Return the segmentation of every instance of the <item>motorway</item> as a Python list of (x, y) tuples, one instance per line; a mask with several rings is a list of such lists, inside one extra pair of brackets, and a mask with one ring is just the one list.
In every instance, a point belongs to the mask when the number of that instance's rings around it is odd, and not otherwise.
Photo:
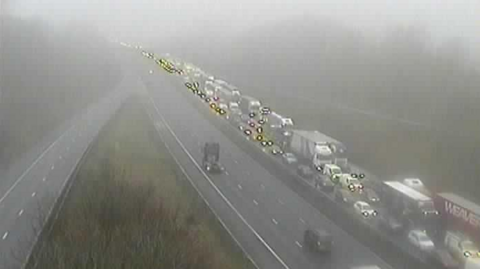
[(33, 148), (1, 175), (0, 192), (0, 268), (21, 268), (29, 255), (37, 238), (39, 229), (45, 217), (50, 215), (51, 209), (70, 175), (90, 143), (107, 121), (117, 110), (123, 102), (130, 94), (132, 89), (131, 85), (132, 77), (126, 75), (115, 90), (111, 92), (96, 103), (91, 105), (83, 111), (54, 130)]
[[(140, 80), (138, 88), (143, 88), (149, 99), (145, 107), (152, 118), (159, 134), (166, 143), (185, 173), (238, 242), (259, 268), (328, 268), (337, 269), (357, 265), (376, 264), (383, 269), (392, 268), (366, 247), (362, 245), (351, 236), (339, 228), (296, 193), (281, 182), (232, 142), (197, 111), (180, 91), (185, 89), (172, 82), (175, 78), (168, 77), (153, 61), (146, 59), (138, 51), (131, 59), (129, 65), (136, 69), (144, 84)], [(303, 245), (303, 233), (307, 227), (316, 228), (325, 228), (331, 232), (334, 238), (334, 248), (331, 257), (314, 255), (308, 252)], [(201, 160), (201, 148), (206, 141), (218, 141), (221, 146), (221, 161), (227, 172), (222, 175), (207, 175), (198, 167)], [(151, 75), (149, 69), (156, 70)]]

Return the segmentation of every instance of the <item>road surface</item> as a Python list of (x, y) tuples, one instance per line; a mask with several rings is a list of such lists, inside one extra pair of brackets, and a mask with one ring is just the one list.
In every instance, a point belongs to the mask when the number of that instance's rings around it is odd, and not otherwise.
[(92, 105), (52, 132), (35, 147), (28, 152), (25, 156), (14, 164), (1, 176), (0, 185), (0, 268), (21, 268), (32, 248), (38, 233), (41, 221), (41, 216), (47, 216), (55, 201), (69, 176), (92, 140), (106, 122), (116, 111), (132, 90), (129, 84), (131, 77), (125, 76), (117, 89), (113, 91), (96, 103)]
[[(159, 134), (166, 142), (173, 154), (192, 181), (246, 251), (260, 268), (347, 268), (352, 265), (375, 264), (383, 268), (391, 268), (371, 251), (335, 225), (297, 194), (282, 183), (233, 143), (207, 120), (201, 116), (178, 90), (185, 90), (174, 86), (171, 79), (156, 64), (138, 54), (133, 57), (128, 65), (137, 70), (139, 76), (148, 82), (144, 88), (139, 80), (138, 88), (147, 92), (150, 100), (146, 107), (156, 126)], [(331, 257), (323, 257), (309, 253), (303, 245), (303, 233), (307, 227), (328, 229), (334, 237), (334, 250)], [(198, 165), (201, 161), (201, 148), (205, 142), (214, 140), (221, 144), (220, 160), (227, 170), (226, 174), (211, 176), (202, 172)], [(151, 74), (150, 69), (156, 70)]]

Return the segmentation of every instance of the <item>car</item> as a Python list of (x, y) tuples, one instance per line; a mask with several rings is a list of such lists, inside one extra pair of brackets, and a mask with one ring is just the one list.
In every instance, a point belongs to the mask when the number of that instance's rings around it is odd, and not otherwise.
[(304, 243), (307, 248), (314, 251), (319, 252), (326, 253), (331, 252), (333, 244), (333, 238), (331, 234), (325, 230), (323, 229), (307, 229), (304, 233)]
[(451, 269), (459, 268), (459, 264), (447, 250), (443, 248), (439, 249), (435, 249), (432, 255), (433, 262), (440, 263), (442, 267), (442, 268)]
[(363, 197), (365, 200), (366, 201), (371, 204), (378, 204), (380, 201), (380, 199), (376, 192), (373, 189), (369, 188), (365, 188), (361, 193)]
[(316, 187), (320, 188), (322, 191), (327, 192), (333, 192), (335, 187), (335, 185), (329, 178), (324, 176), (319, 176), (321, 175), (317, 174), (315, 182), (316, 182)]
[(314, 176), (314, 172), (309, 166), (305, 165), (299, 165), (297, 168), (297, 173), (301, 176), (305, 178), (312, 178)]
[(337, 188), (334, 195), (336, 201), (346, 204), (350, 204), (349, 205), (354, 203), (358, 200), (356, 196), (351, 192), (344, 189), (339, 189)]
[(289, 164), (287, 165), (292, 165), (297, 163), (298, 161), (296, 157), (293, 153), (287, 152), (282, 155), (284, 163)]
[(362, 201), (358, 201), (354, 203), (354, 210), (359, 214), (365, 217), (365, 218), (374, 217), (378, 215), (378, 212), (370, 206), (371, 205), (366, 202)]
[(421, 230), (412, 230), (408, 233), (407, 237), (409, 242), (420, 249), (421, 250), (427, 252), (433, 252), (435, 248), (435, 244), (434, 243), (430, 238), (425, 231)]
[(333, 176), (334, 182), (338, 182), (342, 188), (348, 189), (352, 192), (354, 192), (358, 190), (363, 190), (364, 186), (363, 185), (358, 179), (353, 177), (349, 174), (344, 173), (342, 174), (336, 174)]
[(477, 246), (470, 240), (462, 234), (457, 232), (447, 231), (445, 237), (444, 243), (447, 248), (450, 252), (456, 259), (460, 261), (464, 261), (470, 258), (480, 258), (480, 252)]
[(395, 234), (400, 234), (403, 230), (403, 224), (397, 219), (393, 216), (389, 214), (380, 214), (378, 218), (378, 223), (380, 227), (381, 228), (388, 231), (389, 232)]

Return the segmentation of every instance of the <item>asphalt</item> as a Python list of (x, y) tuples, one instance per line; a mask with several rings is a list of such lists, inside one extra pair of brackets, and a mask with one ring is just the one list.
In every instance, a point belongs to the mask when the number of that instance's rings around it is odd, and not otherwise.
[(21, 268), (25, 262), (31, 251), (42, 226), (42, 219), (47, 217), (55, 201), (73, 170), (88, 146), (101, 128), (116, 111), (131, 92), (132, 76), (125, 76), (116, 89), (72, 118), (54, 130), (20, 159), (12, 165), (1, 175), (0, 186), (0, 268)]
[[(250, 257), (261, 268), (348, 268), (355, 265), (375, 264), (385, 269), (392, 268), (370, 250), (337, 226), (253, 159), (199, 113), (180, 91), (189, 91), (173, 80), (182, 81), (179, 77), (173, 79), (150, 60), (143, 57), (138, 52), (138, 56), (132, 58), (130, 65), (137, 70), (139, 76), (145, 84), (138, 87), (148, 94), (150, 102), (145, 105), (155, 124), (159, 133), (189, 177)], [(324, 228), (330, 231), (334, 238), (334, 249), (331, 256), (324, 256), (311, 253), (303, 246), (303, 233), (307, 227), (316, 228)], [(225, 167), (227, 172), (222, 175), (210, 175), (202, 172), (198, 165), (201, 161), (201, 147), (207, 140), (221, 143), (221, 162)], [(149, 70), (155, 70), (152, 75)], [(218, 117), (212, 113), (211, 117)]]

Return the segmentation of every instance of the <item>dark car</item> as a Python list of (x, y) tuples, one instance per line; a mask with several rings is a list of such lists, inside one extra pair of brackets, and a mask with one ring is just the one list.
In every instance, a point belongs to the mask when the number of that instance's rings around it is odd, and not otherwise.
[(317, 187), (321, 189), (322, 191), (330, 193), (334, 191), (335, 185), (328, 177), (318, 175), (317, 177), (316, 175), (316, 181)]
[(434, 259), (434, 263), (439, 263), (444, 268), (450, 269), (459, 268), (460, 265), (452, 256), (446, 249), (442, 248), (440, 249), (436, 249), (433, 253), (432, 258)]
[(333, 238), (330, 233), (329, 234), (326, 230), (320, 229), (307, 229), (304, 234), (304, 243), (308, 249), (318, 252), (330, 252), (332, 248), (333, 242)]
[(313, 171), (309, 166), (303, 165), (299, 165), (297, 169), (297, 173), (301, 176), (305, 178), (312, 178), (314, 176), (314, 172)]
[(403, 228), (404, 228), (402, 223), (399, 220), (392, 216), (387, 214), (380, 214), (378, 221), (380, 227), (392, 233), (398, 233), (402, 232)]

